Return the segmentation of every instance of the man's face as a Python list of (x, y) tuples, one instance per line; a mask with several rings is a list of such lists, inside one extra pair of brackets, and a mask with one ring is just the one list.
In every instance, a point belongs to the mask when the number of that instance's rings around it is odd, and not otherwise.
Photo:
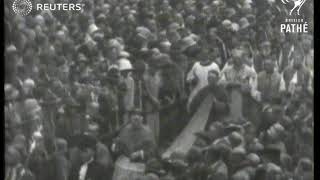
[(301, 55), (296, 55), (294, 58), (294, 66), (295, 68), (299, 68), (303, 65), (302, 64), (303, 59)]
[(142, 124), (143, 117), (139, 114), (137, 113), (135, 113), (131, 115), (131, 122), (133, 126), (133, 127), (137, 128), (141, 126)]
[(179, 34), (180, 33), (175, 32), (171, 32), (168, 37), (170, 42), (173, 43), (178, 42), (181, 38)]
[(265, 63), (265, 71), (268, 73), (272, 73), (274, 70), (274, 62), (271, 60), (266, 60)]
[(217, 83), (219, 79), (218, 75), (216, 74), (218, 73), (213, 72), (209, 72), (208, 75), (208, 80), (209, 84), (217, 84)]
[(90, 148), (85, 148), (87, 149), (82, 150), (80, 155), (81, 157), (82, 162), (86, 162), (90, 160), (93, 156), (94, 155), (94, 151)]
[(212, 28), (209, 30), (209, 34), (210, 38), (215, 39), (217, 36), (216, 32), (216, 28)]
[(262, 45), (261, 50), (262, 55), (267, 56), (271, 53), (271, 47), (266, 45), (267, 46), (263, 46)]
[(302, 46), (305, 51), (309, 51), (311, 49), (312, 43), (310, 40), (303, 40), (302, 42), (303, 46)]
[(234, 56), (233, 58), (233, 62), (235, 66), (239, 67), (243, 65), (243, 60), (242, 62), (241, 56)]

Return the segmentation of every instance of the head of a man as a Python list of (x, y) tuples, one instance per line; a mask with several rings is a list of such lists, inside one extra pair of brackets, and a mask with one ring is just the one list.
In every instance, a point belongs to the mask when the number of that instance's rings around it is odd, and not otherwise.
[(243, 50), (242, 50), (238, 48), (236, 50), (235, 48), (232, 52), (233, 64), (237, 67), (241, 67), (243, 64), (244, 63), (242, 57), (243, 59)]
[(140, 128), (142, 126), (143, 122), (143, 118), (141, 110), (137, 109), (135, 109), (130, 112), (130, 117), (131, 123), (134, 128)]
[(210, 85), (216, 85), (218, 83), (219, 77), (219, 72), (215, 70), (212, 70), (208, 72), (208, 81)]
[(293, 64), (294, 68), (298, 69), (302, 67), (303, 63), (303, 56), (301, 52), (299, 51), (295, 51), (293, 54)]
[(265, 70), (268, 74), (272, 74), (274, 71), (275, 66), (275, 62), (270, 58), (269, 58), (265, 60), (265, 62), (264, 66)]
[(260, 44), (260, 49), (261, 53), (263, 56), (267, 56), (270, 55), (271, 51), (271, 43), (269, 41), (265, 41)]
[(88, 161), (93, 158), (95, 153), (93, 149), (94, 148), (92, 148), (86, 147), (88, 148), (84, 148), (82, 149), (80, 154), (81, 160), (83, 163)]

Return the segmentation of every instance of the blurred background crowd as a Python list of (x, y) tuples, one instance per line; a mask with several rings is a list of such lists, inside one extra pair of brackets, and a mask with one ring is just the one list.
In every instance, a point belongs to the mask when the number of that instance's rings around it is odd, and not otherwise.
[[(5, 141), (6, 179), (66, 180), (72, 179), (111, 179), (115, 168), (115, 161), (119, 154), (112, 148), (122, 130), (135, 119), (135, 115), (143, 117), (142, 125), (150, 129), (154, 137), (155, 151), (147, 158), (142, 158), (147, 167), (146, 175), (139, 179), (224, 180), (283, 180), (302, 180), (313, 179), (313, 61), (313, 1), (307, 1), (301, 9), (301, 16), (292, 16), (307, 20), (309, 33), (280, 33), (280, 25), (288, 15), (289, 5), (285, 5), (279, 0), (100, 0), (93, 1), (83, 0), (76, 1), (84, 4), (82, 11), (32, 11), (29, 15), (24, 17), (14, 14), (11, 8), (12, 1), (4, 1), (5, 19)], [(249, 91), (259, 110), (245, 125), (227, 123), (222, 120), (209, 120), (205, 130), (198, 133), (196, 142), (186, 155), (175, 153), (165, 162), (160, 156), (186, 125), (192, 114), (197, 93), (210, 84), (209, 76), (218, 76), (220, 82), (236, 81), (246, 74), (250, 74)], [(91, 148), (94, 155), (93, 173), (85, 178), (72, 174), (79, 171), (86, 160), (75, 162), (75, 148), (79, 149), (79, 159), (86, 159)], [(59, 0), (44, 0), (40, 3), (53, 3)]]

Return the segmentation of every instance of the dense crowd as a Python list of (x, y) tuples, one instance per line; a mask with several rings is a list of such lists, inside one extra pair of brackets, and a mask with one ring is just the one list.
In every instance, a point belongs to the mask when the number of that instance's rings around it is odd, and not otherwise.
[[(124, 155), (132, 161), (144, 164), (146, 168), (143, 177), (124, 175), (113, 180), (161, 179), (168, 180), (312, 180), (314, 171), (313, 148), (313, 1), (307, 1), (301, 10), (303, 18), (309, 22), (309, 34), (281, 33), (279, 24), (288, 13), (288, 6), (274, 0), (198, 0), (78, 0), (84, 4), (82, 11), (34, 11), (23, 17), (13, 13), (11, 1), (5, 1), (5, 150), (6, 180), (85, 180), (111, 179), (118, 169), (117, 160)], [(204, 129), (194, 134), (196, 141), (186, 154), (175, 152), (165, 159), (162, 155), (207, 99), (211, 99), (207, 117)], [(230, 102), (230, 89), (238, 87), (248, 101), (242, 108), (246, 113), (240, 118)], [(59, 0), (45, 0), (40, 2), (54, 3)]]

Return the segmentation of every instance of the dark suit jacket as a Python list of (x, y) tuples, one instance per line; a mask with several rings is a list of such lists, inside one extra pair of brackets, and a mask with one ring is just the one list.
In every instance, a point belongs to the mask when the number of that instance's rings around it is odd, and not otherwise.
[(210, 93), (214, 94), (215, 98), (217, 99), (216, 103), (214, 103), (211, 109), (210, 115), (209, 116), (209, 120), (208, 124), (213, 121), (219, 120), (226, 115), (228, 115), (229, 112), (228, 97), (227, 91), (221, 86), (206, 86), (198, 92), (194, 99), (191, 103), (190, 108), (191, 110), (191, 114), (195, 113), (197, 109), (201, 103), (208, 95)]
[[(106, 167), (102, 165), (94, 160), (93, 162), (89, 163), (86, 175), (85, 180), (111, 180), (112, 178), (113, 171), (111, 167)], [(70, 173), (69, 180), (79, 180), (79, 172), (82, 164), (76, 164), (72, 169)]]

